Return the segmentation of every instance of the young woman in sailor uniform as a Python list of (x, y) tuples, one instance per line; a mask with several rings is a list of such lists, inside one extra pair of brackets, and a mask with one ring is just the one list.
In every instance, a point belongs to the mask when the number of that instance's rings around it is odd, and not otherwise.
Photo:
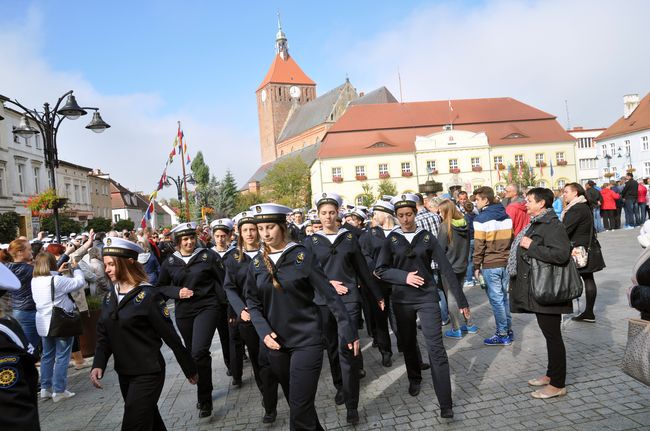
[(114, 287), (105, 297), (97, 327), (97, 344), (90, 377), (93, 385), (101, 390), (101, 381), (111, 354), (114, 358), (114, 367), (118, 375), (121, 392), (125, 403), (121, 430), (166, 430), (157, 406), (165, 379), (165, 361), (160, 351), (163, 341), (171, 348), (190, 384), (196, 384), (198, 376), (196, 366), (189, 351), (184, 347), (173, 325), (164, 299), (153, 286), (149, 285), (147, 276), (137, 258), (143, 251), (137, 244), (118, 238), (105, 238), (103, 253), (106, 274)]
[[(337, 229), (336, 221), (341, 203), (340, 195), (332, 193), (324, 193), (315, 202), (323, 228), (304, 242), (305, 247), (312, 252), (330, 281), (331, 287), (343, 301), (352, 322), (358, 325), (361, 315), (362, 294), (359, 285), (368, 290), (373, 306), (383, 306), (383, 299), (377, 278), (371, 274), (359, 247), (357, 236), (345, 228)], [(332, 378), (337, 391), (335, 402), (339, 404), (346, 403), (348, 423), (358, 423), (359, 381), (360, 376), (365, 374), (361, 355), (353, 356), (339, 338), (337, 332), (336, 321), (323, 296), (317, 293), (314, 301), (319, 306)], [(384, 359), (389, 361), (390, 357)]]
[(254, 215), (264, 248), (252, 259), (247, 277), (245, 293), (250, 314), (257, 333), (269, 349), (269, 361), (282, 386), (290, 407), (290, 429), (295, 430), (322, 430), (314, 404), (322, 363), (323, 337), (318, 307), (314, 302), (315, 292), (320, 295), (335, 317), (341, 342), (346, 346), (352, 356), (359, 355), (359, 341), (356, 327), (352, 324), (346, 308), (311, 252), (301, 245), (289, 241), (285, 217), (292, 209), (280, 205), (270, 204), (261, 204), (250, 208)]
[(182, 223), (172, 230), (177, 250), (163, 261), (157, 285), (161, 293), (167, 297), (175, 299), (175, 320), (186, 346), (191, 352), (198, 369), (199, 379), (197, 387), (197, 407), (200, 411), (198, 417), (209, 417), (212, 412), (212, 373), (210, 349), (216, 328), (219, 334), (224, 362), (229, 370), (230, 365), (229, 338), (227, 316), (227, 302), (223, 284), (225, 270), (221, 257), (214, 251), (196, 246), (196, 223)]
[(392, 285), (392, 294), (391, 299), (398, 329), (400, 345), (403, 350), (409, 382), (409, 394), (416, 397), (420, 391), (422, 377), (417, 351), (417, 318), (419, 317), (430, 360), (433, 383), (441, 411), (441, 417), (449, 418), (453, 416), (449, 364), (442, 338), (439, 299), (431, 267), (432, 260), (437, 263), (444, 283), (456, 292), (460, 309), (465, 316), (469, 317), (469, 308), (461, 287), (444, 252), (433, 235), (427, 231), (417, 227), (415, 222), (417, 195), (409, 193), (394, 197), (391, 201), (401, 227), (395, 229), (388, 234), (377, 259), (376, 275)]
[(228, 251), (224, 258), (226, 273), (224, 286), (229, 303), (230, 335), (231, 370), (233, 375), (233, 383), (241, 384), (244, 353), (244, 344), (248, 351), (257, 386), (262, 394), (265, 411), (262, 423), (271, 423), (275, 421), (276, 415), (278, 382), (272, 371), (268, 362), (266, 347), (262, 347), (262, 358), (260, 362), (260, 340), (251, 321), (250, 315), (245, 302), (244, 289), (249, 266), (253, 258), (258, 254), (260, 247), (258, 231), (252, 212), (246, 211), (235, 216), (234, 221), (238, 228), (239, 233), (237, 247)]

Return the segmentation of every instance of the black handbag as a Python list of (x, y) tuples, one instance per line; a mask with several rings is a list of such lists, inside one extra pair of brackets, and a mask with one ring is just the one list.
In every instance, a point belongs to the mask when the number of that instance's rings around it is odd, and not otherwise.
[[(80, 314), (75, 305), (75, 308), (71, 313), (62, 308), (54, 305), (55, 292), (54, 283), (54, 276), (52, 276), (51, 281), (52, 312), (48, 336), (51, 337), (69, 337), (81, 335), (83, 331)], [(68, 297), (74, 302), (73, 298), (68, 293)]]
[(564, 265), (556, 265), (540, 261), (534, 258), (530, 258), (530, 268), (529, 277), (532, 295), (535, 301), (541, 305), (555, 305), (565, 303), (581, 296), (583, 291), (583, 282), (579, 274), (573, 259), (569, 259), (568, 263)]

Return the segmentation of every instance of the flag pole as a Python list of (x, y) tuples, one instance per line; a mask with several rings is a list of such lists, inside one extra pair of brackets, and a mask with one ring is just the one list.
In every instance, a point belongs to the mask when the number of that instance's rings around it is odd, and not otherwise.
[[(187, 221), (190, 221), (189, 199), (188, 197), (187, 182), (185, 166), (185, 161), (183, 144), (182, 137), (179, 143), (181, 151), (181, 161), (183, 177), (184, 192), (185, 196), (186, 206), (186, 217)], [(181, 127), (181, 123), (182, 122), (178, 121), (178, 129), (180, 134)]]

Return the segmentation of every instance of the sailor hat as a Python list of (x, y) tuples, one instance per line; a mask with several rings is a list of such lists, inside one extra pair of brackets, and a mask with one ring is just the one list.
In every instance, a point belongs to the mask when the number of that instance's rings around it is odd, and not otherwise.
[(139, 254), (145, 251), (137, 244), (127, 240), (117, 237), (109, 237), (104, 239), (104, 246), (102, 249), (102, 256), (113, 256), (120, 257), (137, 259)]
[(236, 215), (233, 219), (234, 223), (239, 227), (240, 227), (244, 224), (249, 223), (255, 223), (254, 214), (250, 211), (245, 211)]
[(213, 232), (216, 230), (223, 230), (228, 232), (232, 231), (234, 224), (234, 223), (231, 219), (225, 218), (221, 218), (223, 219), (218, 219), (213, 221), (210, 223), (210, 227)]
[(373, 212), (376, 211), (382, 211), (394, 216), (395, 212), (394, 210), (394, 206), (389, 202), (387, 202), (383, 200), (380, 200), (376, 202), (372, 208)]
[(70, 238), (74, 238), (78, 235), (77, 234), (73, 232), (74, 233), (70, 233), (69, 236)]
[(342, 198), (338, 194), (332, 193), (323, 193), (315, 199), (315, 204), (317, 208), (324, 204), (332, 204), (339, 208), (341, 207), (342, 203)]
[(310, 214), (308, 218), (309, 221), (313, 224), (321, 224), (319, 217), (317, 214)]
[(419, 201), (419, 197), (412, 193), (406, 193), (393, 197), (390, 202), (394, 207), (396, 212), (400, 208), (406, 207), (417, 208), (417, 204)]
[(264, 203), (256, 205), (250, 207), (250, 211), (253, 213), (255, 221), (259, 223), (286, 223), (286, 216), (291, 213), (292, 209), (286, 206), (273, 203)]
[(176, 226), (172, 229), (170, 233), (174, 235), (175, 237), (179, 237), (191, 235), (196, 235), (196, 231), (197, 225), (195, 222), (185, 222), (187, 223), (182, 223)]
[(353, 209), (348, 213), (351, 215), (357, 216), (359, 218), (363, 221), (364, 221), (367, 219), (367, 215), (366, 214), (361, 208), (357, 207)]
[(20, 289), (21, 285), (20, 281), (12, 271), (7, 267), (4, 264), (0, 263), (0, 290), (14, 291)]
[(303, 209), (299, 208), (295, 208), (294, 210), (293, 208), (292, 214), (304, 214), (304, 213)]

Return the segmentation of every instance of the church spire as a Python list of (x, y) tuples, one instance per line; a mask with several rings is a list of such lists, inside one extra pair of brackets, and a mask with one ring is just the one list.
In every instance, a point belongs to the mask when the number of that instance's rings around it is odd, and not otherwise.
[(285, 34), (282, 29), (281, 21), (280, 17), (280, 13), (278, 11), (278, 31), (276, 35), (276, 50), (277, 52), (283, 60), (287, 60), (289, 56), (288, 49), (287, 39)]

